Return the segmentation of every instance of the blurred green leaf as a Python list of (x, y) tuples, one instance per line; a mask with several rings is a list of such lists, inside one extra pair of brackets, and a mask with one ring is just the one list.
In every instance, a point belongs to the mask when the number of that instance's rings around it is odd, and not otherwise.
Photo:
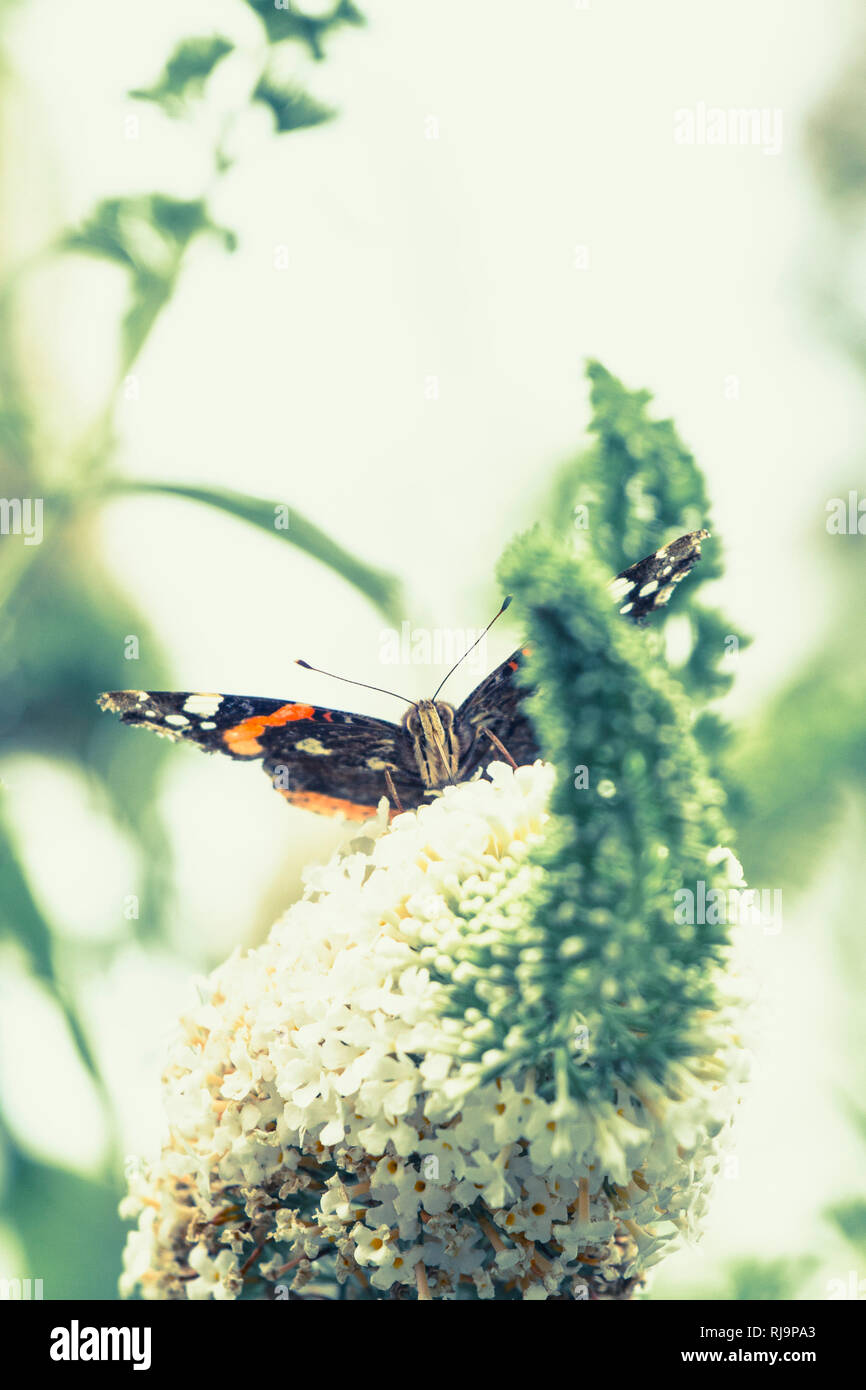
[(18, 484), (15, 475), (23, 475), (32, 455), (32, 422), (22, 407), (13, 405), (5, 408), (0, 407), (0, 465), (2, 469), (4, 496), (9, 497), (27, 495), (25, 489)]
[(728, 1261), (713, 1284), (691, 1283), (681, 1289), (675, 1287), (663, 1296), (667, 1300), (724, 1301), (795, 1301), (806, 1280), (817, 1267), (818, 1262), (812, 1255), (802, 1256), (784, 1256), (773, 1259), (746, 1257)]
[(171, 117), (181, 116), (187, 111), (190, 100), (201, 96), (208, 78), (218, 63), (233, 50), (233, 45), (220, 35), (186, 38), (177, 45), (156, 82), (151, 87), (131, 90), (129, 94), (132, 98), (158, 103)]
[(837, 1204), (827, 1210), (826, 1215), (850, 1243), (862, 1253), (866, 1253), (866, 1199), (855, 1197)]
[(81, 226), (66, 233), (61, 240), (60, 249), (100, 256), (122, 264), (135, 273), (165, 280), (173, 274), (178, 256), (196, 234), (211, 233), (219, 236), (230, 250), (236, 245), (234, 234), (212, 222), (204, 199), (182, 200), (160, 193), (107, 199), (100, 202)]
[[(96, 558), (91, 526), (81, 523), (77, 528), (70, 524), (53, 546), (44, 541), (0, 615), (0, 754), (23, 751), (85, 764), (101, 779), (107, 779), (116, 751), (92, 741), (103, 720), (93, 701), (100, 689), (136, 684), (129, 675), (145, 670), (149, 680), (162, 678), (166, 672), (160, 647), (143, 615), (119, 590), (113, 579)], [(141, 658), (126, 660), (126, 638), (137, 638)], [(129, 800), (129, 785), (122, 794)]]
[(745, 1258), (732, 1261), (728, 1267), (729, 1291), (724, 1297), (740, 1301), (757, 1300), (788, 1301), (794, 1299), (802, 1285), (817, 1265), (817, 1260), (811, 1256), (795, 1257), (791, 1256), (767, 1260), (755, 1258)]
[(301, 128), (314, 126), (326, 122), (334, 116), (334, 111), (291, 84), (266, 74), (261, 79), (253, 94), (253, 99), (267, 105), (273, 111), (277, 132), (282, 133)]
[(370, 566), (341, 547), (311, 522), (284, 504), (253, 497), (230, 490), (129, 479), (115, 481), (114, 486), (117, 491), (157, 493), (174, 496), (209, 505), (254, 525), (271, 535), (296, 546), (339, 574), (374, 603), (387, 618), (397, 622), (405, 610), (400, 582), (395, 576)]
[(845, 1110), (854, 1128), (862, 1140), (866, 1143), (866, 1110), (855, 1101), (849, 1098), (845, 1102)]
[(862, 205), (866, 191), (866, 54), (861, 47), (850, 55), (844, 70), (811, 118), (806, 128), (806, 150), (810, 157), (815, 177), (829, 201), (841, 205)]
[(2, 812), (0, 812), (0, 937), (14, 941), (23, 951), (35, 977), (51, 984), (54, 980), (51, 932), (33, 897), (25, 875), (18, 861), (16, 848), (12, 841)]
[(142, 346), (156, 318), (172, 294), (184, 252), (193, 238), (204, 234), (216, 236), (230, 252), (236, 248), (235, 233), (212, 222), (205, 200), (181, 200), (158, 193), (103, 200), (80, 227), (66, 233), (61, 240), (60, 249), (104, 258), (124, 267), (130, 273), (132, 284), (131, 302), (123, 323), (122, 369), (126, 370)]
[[(67, 523), (57, 541), (30, 549), (33, 557), (0, 614), (0, 756), (23, 752), (51, 758), (86, 769), (101, 787), (117, 820), (135, 834), (146, 872), (145, 890), (151, 910), (135, 925), (142, 935), (158, 930), (171, 865), (164, 834), (154, 807), (154, 792), (165, 754), (162, 746), (147, 747), (99, 711), (95, 701), (100, 690), (136, 686), (164, 687), (168, 676), (161, 649), (142, 613), (118, 590), (115, 580), (95, 558), (96, 548), (88, 525)], [(126, 639), (137, 637), (141, 659), (126, 660)]]
[(42, 1278), (44, 1299), (116, 1300), (121, 1253), (127, 1232), (116, 1211), (122, 1194), (118, 1185), (85, 1178), (68, 1170), (36, 1161), (18, 1149), (13, 1150), (6, 1215), (27, 1254), (28, 1268), (20, 1272), (20, 1277)]
[(845, 805), (844, 788), (861, 798), (866, 790), (866, 720), (863, 709), (863, 692), (866, 687), (866, 622), (858, 593), (822, 646), (740, 732), (726, 759), (729, 775), (742, 790), (743, 811), (739, 818), (744, 843), (749, 845), (748, 875), (751, 881), (802, 888), (813, 878)]
[(303, 13), (302, 0), (245, 0), (255, 12), (264, 26), (268, 39), (272, 43), (293, 40), (304, 44), (315, 59), (320, 60), (324, 57), (324, 40), (333, 31), (345, 25), (362, 26), (365, 22), (362, 12), (349, 0), (336, 0), (331, 10), (323, 14), (310, 15)]
[(64, 1017), (80, 1059), (94, 1082), (105, 1103), (107, 1099), (104, 1080), (75, 1006), (55, 972), (52, 931), (37, 905), (17, 856), (16, 847), (0, 811), (0, 939), (5, 937), (16, 944), (22, 952), (34, 977), (40, 981), (51, 995)]

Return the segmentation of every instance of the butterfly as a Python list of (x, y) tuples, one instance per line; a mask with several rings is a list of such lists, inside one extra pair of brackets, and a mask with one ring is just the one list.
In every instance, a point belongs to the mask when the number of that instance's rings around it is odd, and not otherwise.
[[(534, 761), (540, 754), (533, 728), (521, 708), (528, 690), (515, 678), (530, 649), (523, 646), (487, 676), (458, 707), (437, 699), (442, 682), (432, 698), (410, 702), (400, 724), (298, 701), (212, 693), (123, 691), (100, 694), (99, 707), (119, 715), (123, 722), (239, 760), (261, 762), (276, 789), (292, 804), (322, 814), (343, 814), (350, 819), (363, 820), (374, 813), (383, 793), (394, 803), (392, 813), (421, 806), (433, 791), (471, 778), (495, 758), (503, 757), (515, 766)], [(639, 623), (669, 600), (678, 584), (701, 556), (700, 544), (710, 533), (702, 530), (687, 533), (619, 573), (608, 587), (622, 614)], [(511, 599), (506, 599), (496, 616), (504, 612)]]

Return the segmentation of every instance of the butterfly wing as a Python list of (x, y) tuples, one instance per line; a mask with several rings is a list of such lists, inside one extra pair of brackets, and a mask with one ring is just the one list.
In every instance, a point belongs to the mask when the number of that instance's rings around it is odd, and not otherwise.
[[(474, 690), (457, 711), (456, 722), (461, 747), (460, 774), (465, 779), (496, 755), (495, 746), (483, 731), (488, 730), (495, 735), (519, 766), (541, 756), (533, 730), (521, 709), (523, 698), (529, 692), (517, 682), (517, 673), (530, 648), (525, 647), (515, 652)], [(675, 588), (701, 557), (701, 541), (710, 535), (705, 529), (685, 534), (624, 570), (610, 582), (609, 591), (616, 601), (621, 602), (620, 613), (641, 624), (650, 613), (667, 603)]]
[(610, 584), (610, 592), (617, 601), (621, 602), (620, 613), (640, 623), (652, 612), (668, 602), (677, 584), (682, 581), (701, 557), (701, 541), (709, 537), (709, 531), (697, 530), (683, 535), (619, 573)]
[(148, 728), (161, 735), (240, 760), (260, 761), (276, 789), (292, 804), (326, 814), (342, 812), (352, 819), (363, 819), (374, 813), (380, 797), (387, 794), (386, 769), (390, 774), (403, 807), (415, 807), (423, 801), (424, 789), (405, 732), (398, 726), (372, 717), (276, 699), (190, 692), (119, 691), (102, 694), (98, 702), (103, 709), (118, 714), (124, 723)]
[(523, 699), (528, 692), (517, 683), (516, 675), (529, 651), (527, 646), (514, 653), (473, 690), (456, 712), (455, 725), (460, 744), (460, 776), (462, 781), (472, 775), (478, 767), (501, 756), (492, 741), (483, 731), (488, 730), (499, 740), (518, 765), (534, 761), (540, 754), (533, 729), (521, 708)]

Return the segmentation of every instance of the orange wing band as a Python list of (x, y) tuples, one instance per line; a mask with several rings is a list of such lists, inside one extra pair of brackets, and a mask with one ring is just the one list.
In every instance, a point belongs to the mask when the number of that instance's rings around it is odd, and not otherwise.
[(284, 705), (269, 715), (254, 716), (225, 731), (223, 735), (223, 740), (232, 754), (243, 757), (255, 757), (263, 751), (258, 739), (267, 727), (279, 727), (291, 722), (313, 718), (316, 709), (309, 705), (293, 703)]

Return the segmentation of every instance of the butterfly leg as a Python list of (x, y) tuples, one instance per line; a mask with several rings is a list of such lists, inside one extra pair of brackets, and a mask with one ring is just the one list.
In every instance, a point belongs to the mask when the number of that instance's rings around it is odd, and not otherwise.
[(518, 765), (498, 737), (484, 726), (481, 731), (488, 737), (496, 748), (503, 756), (508, 763), (516, 770)]
[(398, 813), (403, 813), (404, 809), (397, 792), (389, 769), (385, 768), (385, 774), (386, 782), (388, 790), (388, 794), (396, 806)]

